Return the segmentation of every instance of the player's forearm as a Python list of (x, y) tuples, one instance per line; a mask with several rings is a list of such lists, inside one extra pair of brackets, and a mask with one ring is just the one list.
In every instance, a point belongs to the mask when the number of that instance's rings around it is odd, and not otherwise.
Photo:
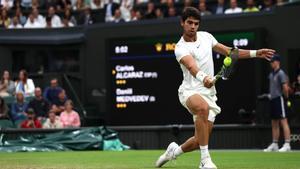
[(287, 83), (283, 84), (283, 93), (286, 99), (287, 98), (289, 97), (289, 88), (287, 84), (285, 84)]
[(196, 62), (192, 56), (188, 56), (184, 57), (184, 58), (180, 60), (181, 64), (185, 66), (186, 68), (190, 73), (191, 74), (195, 77), (196, 77), (196, 76), (199, 71), (199, 69), (196, 63)]
[(249, 58), (256, 57), (256, 53), (257, 51), (255, 50), (251, 50), (239, 49), (239, 58), (244, 59)]

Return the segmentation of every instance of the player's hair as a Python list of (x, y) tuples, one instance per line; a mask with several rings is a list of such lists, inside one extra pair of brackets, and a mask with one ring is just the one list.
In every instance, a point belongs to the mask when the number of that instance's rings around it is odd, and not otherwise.
[(187, 18), (192, 17), (197, 20), (201, 21), (201, 16), (199, 10), (193, 7), (188, 7), (184, 8), (184, 9), (182, 13), (182, 16), (181, 17), (182, 21), (185, 21)]

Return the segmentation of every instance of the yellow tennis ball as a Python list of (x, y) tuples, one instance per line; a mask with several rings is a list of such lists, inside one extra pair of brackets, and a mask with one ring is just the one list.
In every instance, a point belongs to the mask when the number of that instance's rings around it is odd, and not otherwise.
[(290, 107), (291, 107), (292, 104), (291, 101), (287, 101), (287, 106)]
[(226, 57), (223, 61), (223, 64), (227, 67), (231, 65), (232, 59), (230, 57)]

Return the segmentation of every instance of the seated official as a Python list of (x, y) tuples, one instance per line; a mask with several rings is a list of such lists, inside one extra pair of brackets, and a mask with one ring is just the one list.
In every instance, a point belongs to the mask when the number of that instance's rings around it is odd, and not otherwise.
[(27, 117), (27, 119), (22, 122), (20, 126), (22, 127), (20, 128), (42, 128), (42, 125), (40, 121), (36, 118), (34, 110), (30, 108), (31, 109), (28, 109), (26, 113)]
[(80, 127), (81, 123), (80, 124), (80, 119), (79, 114), (75, 111), (73, 109), (73, 102), (71, 100), (67, 100), (65, 104), (65, 111), (63, 111), (60, 115), (60, 120), (64, 128)]

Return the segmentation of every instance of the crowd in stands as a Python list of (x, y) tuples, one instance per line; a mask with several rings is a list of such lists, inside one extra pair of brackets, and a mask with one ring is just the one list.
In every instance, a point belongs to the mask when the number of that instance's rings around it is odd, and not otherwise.
[[(1, 13), (0, 18), (0, 27), (12, 29), (21, 28), (48, 28), (71, 27), (78, 25), (89, 25), (97, 22), (94, 15), (92, 14), (92, 10), (102, 10), (104, 13), (104, 18), (105, 22), (112, 22), (116, 23), (133, 21), (145, 19), (160, 19), (170, 17), (178, 17), (184, 7), (191, 6), (197, 7), (201, 11), (201, 15), (223, 14), (227, 14), (247, 12), (267, 11), (272, 10), (275, 6), (279, 6), (285, 3), (288, 0), (256, 0), (228, 0), (0, 0), (0, 9)], [(79, 15), (75, 17), (74, 12), (79, 13)], [(39, 13), (43, 10), (43, 14)]]
[[(50, 81), (50, 86), (45, 88), (43, 93), (42, 88), (35, 86), (33, 80), (29, 78), (26, 70), (20, 70), (18, 79), (15, 81), (11, 81), (10, 75), (8, 71), (4, 71), (0, 83), (0, 120), (7, 120), (11, 121), (14, 126), (20, 128), (61, 128), (80, 127), (81, 123), (79, 114), (74, 110), (74, 106), (72, 100), (68, 99), (65, 91), (58, 83), (58, 79), (54, 78)], [(5, 102), (6, 98), (14, 98), (10, 106)]]

